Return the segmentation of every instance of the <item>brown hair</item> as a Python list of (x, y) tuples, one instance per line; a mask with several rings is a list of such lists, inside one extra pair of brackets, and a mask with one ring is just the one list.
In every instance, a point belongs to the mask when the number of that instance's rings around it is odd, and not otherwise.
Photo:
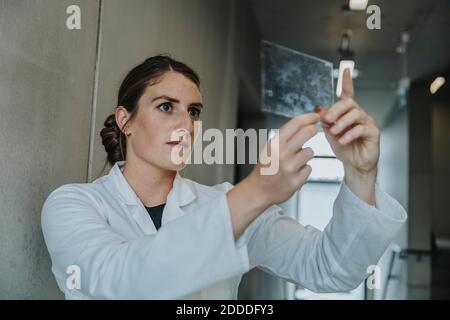
[[(143, 94), (147, 86), (155, 84), (160, 76), (169, 71), (173, 71), (181, 73), (200, 87), (200, 79), (196, 72), (184, 63), (174, 60), (168, 55), (158, 55), (149, 58), (129, 71), (122, 83), (119, 90), (118, 97), (117, 106), (123, 106), (131, 115), (124, 127), (126, 126), (129, 121), (133, 119), (137, 112), (139, 99)], [(100, 131), (100, 135), (107, 154), (107, 158), (102, 171), (108, 163), (112, 166), (118, 161), (126, 159), (126, 138), (115, 119), (115, 112), (108, 116), (104, 122), (104, 128)]]

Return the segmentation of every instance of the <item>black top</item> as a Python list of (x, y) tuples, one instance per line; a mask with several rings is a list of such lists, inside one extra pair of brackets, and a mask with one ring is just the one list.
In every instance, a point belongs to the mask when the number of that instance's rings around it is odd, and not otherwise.
[(149, 214), (152, 219), (155, 226), (157, 230), (160, 228), (162, 219), (162, 215), (165, 205), (166, 204), (161, 204), (161, 205), (150, 207), (145, 206)]

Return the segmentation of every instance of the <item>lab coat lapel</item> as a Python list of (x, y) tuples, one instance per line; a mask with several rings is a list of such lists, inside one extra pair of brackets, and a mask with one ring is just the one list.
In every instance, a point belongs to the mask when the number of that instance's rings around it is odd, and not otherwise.
[(146, 235), (154, 233), (157, 231), (148, 213), (143, 204), (134, 191), (128, 183), (123, 174), (121, 170), (126, 161), (118, 161), (111, 170), (110, 176), (115, 188), (116, 188), (118, 196), (118, 200), (122, 202), (125, 206), (127, 210), (127, 214), (133, 219), (142, 231)]
[(196, 199), (196, 195), (192, 187), (188, 181), (181, 177), (177, 171), (172, 190), (169, 192), (166, 205), (163, 212), (162, 221), (162, 225), (182, 216), (185, 214), (183, 207), (189, 204)]
[[(117, 161), (109, 174), (112, 182), (119, 196), (119, 200), (126, 206), (130, 215), (141, 229), (146, 235), (158, 232), (157, 231), (141, 200), (140, 200), (123, 175), (121, 169), (125, 163), (125, 161)], [(162, 226), (167, 223), (185, 214), (182, 207), (188, 204), (194, 200), (196, 196), (188, 182), (177, 173), (174, 182), (172, 189), (168, 195), (166, 205), (163, 212), (162, 221)]]

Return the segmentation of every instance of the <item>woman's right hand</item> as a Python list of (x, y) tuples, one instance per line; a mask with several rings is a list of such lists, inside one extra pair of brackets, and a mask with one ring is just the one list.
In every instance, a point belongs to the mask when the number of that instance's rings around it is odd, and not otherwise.
[[(308, 113), (294, 118), (287, 123), (280, 129), (275, 137), (270, 140), (261, 154), (270, 154), (271, 159), (278, 154), (278, 169), (272, 174), (264, 174), (263, 168), (273, 165), (271, 164), (264, 165), (259, 161), (248, 178), (253, 189), (257, 191), (260, 199), (265, 199), (265, 205), (268, 207), (286, 200), (305, 183), (311, 172), (311, 167), (306, 163), (313, 158), (314, 154), (312, 148), (303, 148), (303, 144), (317, 134), (317, 130), (315, 124), (320, 120), (320, 116), (316, 113)], [(273, 148), (277, 138), (278, 140), (278, 147)], [(276, 155), (271, 154), (274, 150)]]
[(269, 141), (261, 154), (270, 155), (271, 160), (278, 155), (278, 169), (270, 174), (264, 174), (264, 169), (272, 165), (259, 162), (248, 177), (243, 180), (227, 193), (228, 202), (230, 209), (235, 239), (239, 238), (249, 224), (260, 214), (271, 205), (280, 203), (290, 198), (292, 194), (300, 188), (306, 181), (311, 172), (311, 168), (307, 163), (314, 155), (311, 148), (303, 148), (304, 143), (318, 133), (315, 124), (320, 120), (320, 116), (316, 113), (309, 113), (295, 117), (284, 125), (278, 132), (276, 136)]

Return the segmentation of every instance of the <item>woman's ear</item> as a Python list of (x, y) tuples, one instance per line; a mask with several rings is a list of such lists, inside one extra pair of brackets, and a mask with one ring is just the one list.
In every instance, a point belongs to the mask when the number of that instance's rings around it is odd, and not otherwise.
[(117, 106), (115, 109), (115, 116), (116, 122), (122, 132), (124, 129), (124, 127), (127, 122), (129, 118), (129, 114), (127, 110), (122, 106)]

